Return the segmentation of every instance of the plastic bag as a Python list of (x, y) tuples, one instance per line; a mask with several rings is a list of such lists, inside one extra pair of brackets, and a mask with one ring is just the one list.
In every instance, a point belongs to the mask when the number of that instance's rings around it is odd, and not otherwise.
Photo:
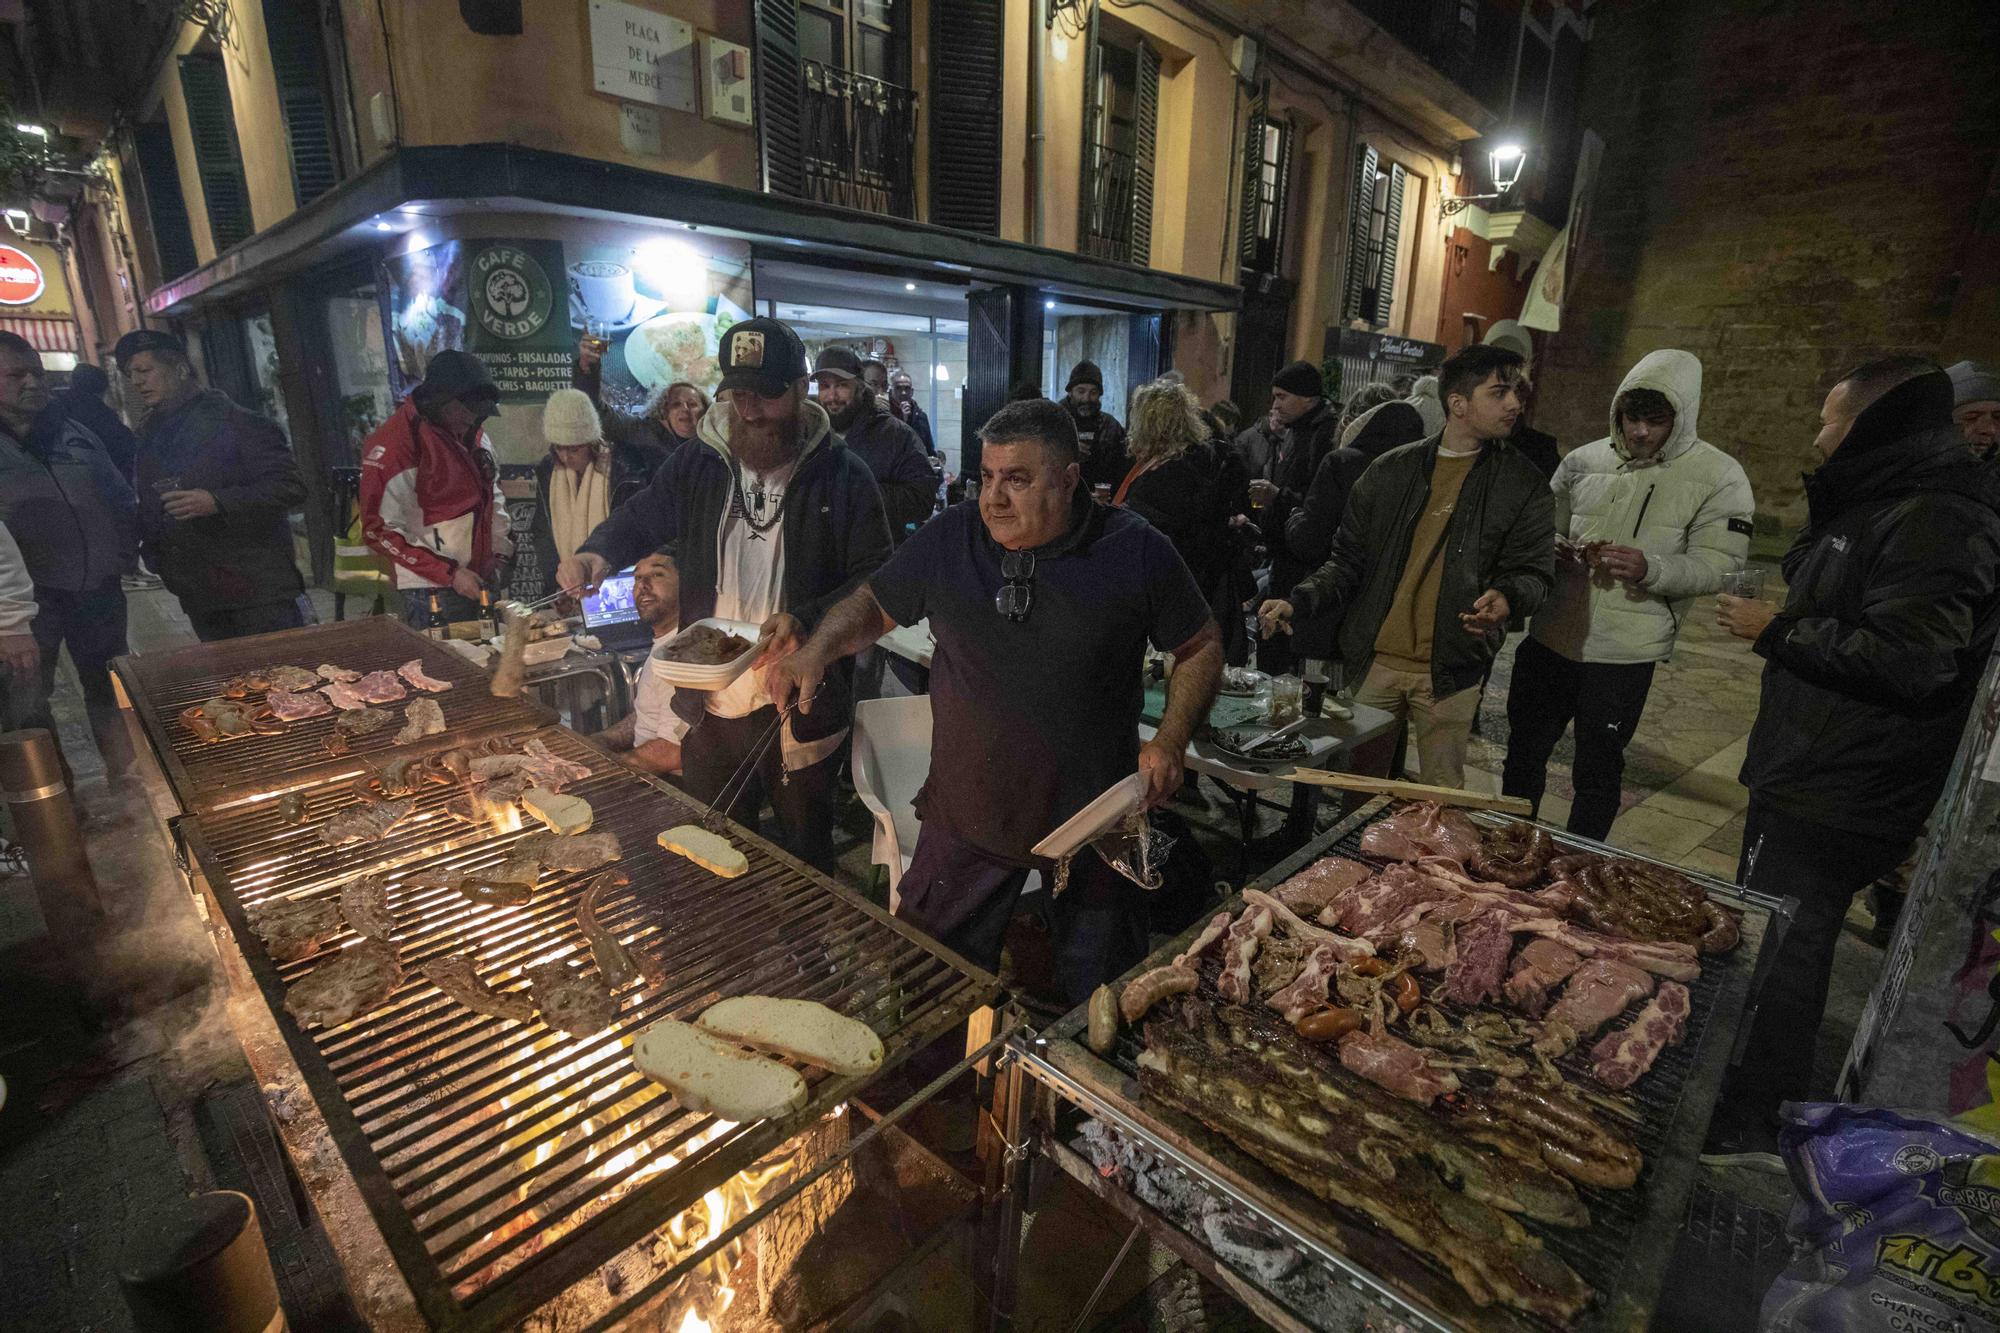
[(1788, 1226), (1801, 1251), (1765, 1296), (1761, 1327), (1768, 1333), (1850, 1333), (1854, 1330), (1893, 1330), (1897, 1333), (1962, 1333), (2000, 1328), (2000, 1142), (1944, 1117), (1917, 1112), (1836, 1104), (1790, 1104), (1779, 1142), (1798, 1194)]
[[(1169, 855), (1177, 840), (1154, 825), (1144, 811), (1130, 815), (1118, 825), (1087, 845), (1106, 864), (1132, 882), (1149, 891), (1160, 889)], [(1051, 895), (1060, 895), (1067, 888), (1071, 863), (1081, 849), (1056, 861)]]

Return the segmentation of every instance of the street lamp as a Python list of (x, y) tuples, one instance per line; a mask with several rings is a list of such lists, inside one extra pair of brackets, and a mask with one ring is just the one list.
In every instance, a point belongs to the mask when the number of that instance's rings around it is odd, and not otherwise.
[(1441, 199), (1442, 216), (1451, 217), (1474, 203), (1500, 199), (1506, 195), (1517, 182), (1525, 166), (1526, 149), (1518, 143), (1504, 142), (1489, 152), (1490, 172), (1495, 192), (1485, 194), (1446, 196)]

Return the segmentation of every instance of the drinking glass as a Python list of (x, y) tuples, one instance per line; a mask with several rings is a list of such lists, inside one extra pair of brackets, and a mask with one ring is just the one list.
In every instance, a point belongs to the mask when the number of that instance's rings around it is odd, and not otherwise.
[(1746, 568), (1725, 574), (1722, 584), (1722, 592), (1728, 595), (1749, 600), (1762, 600), (1765, 595), (1767, 571), (1761, 568)]
[(1303, 682), (1299, 677), (1287, 674), (1275, 677), (1270, 682), (1270, 700), (1267, 719), (1274, 726), (1280, 726), (1297, 720), (1302, 716), (1303, 702)]

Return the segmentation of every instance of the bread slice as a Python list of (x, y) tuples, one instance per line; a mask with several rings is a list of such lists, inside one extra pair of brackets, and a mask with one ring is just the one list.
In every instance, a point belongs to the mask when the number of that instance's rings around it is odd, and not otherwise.
[(873, 1074), (884, 1062), (883, 1042), (869, 1026), (814, 1001), (758, 996), (725, 998), (705, 1011), (696, 1021), (700, 1027), (724, 1039), (845, 1075)]
[(679, 825), (660, 833), (657, 840), (663, 848), (681, 855), (721, 877), (732, 878), (744, 874), (748, 867), (747, 857), (726, 838), (694, 825)]
[(550, 831), (562, 835), (583, 834), (591, 828), (594, 816), (592, 808), (583, 798), (568, 794), (559, 794), (537, 787), (525, 791), (520, 798), (520, 803), (525, 810), (543, 823)]
[(807, 1104), (807, 1088), (803, 1077), (795, 1070), (767, 1057), (750, 1053), (699, 1028), (677, 1020), (665, 1019), (652, 1024), (639, 1034), (632, 1049), (635, 1066), (673, 1092), (684, 1107), (740, 1123), (793, 1113)]

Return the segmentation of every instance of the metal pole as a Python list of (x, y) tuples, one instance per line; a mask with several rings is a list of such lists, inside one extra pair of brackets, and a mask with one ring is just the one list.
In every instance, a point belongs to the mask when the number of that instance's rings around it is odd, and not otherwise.
[(1011, 1333), (1015, 1322), (1019, 1256), (1022, 1242), (1021, 1230), (1028, 1186), (1030, 1148), (1025, 1137), (1024, 1095), (1027, 1080), (1017, 1058), (1009, 1051), (1002, 1053), (995, 1099), (1001, 1109), (999, 1156), (999, 1200), (991, 1244), (992, 1254), (987, 1333)]
[(89, 863), (55, 739), (45, 728), (0, 733), (0, 800), (9, 805), (16, 836), (25, 849), (37, 897), (51, 937), (66, 950), (85, 945), (104, 913), (101, 895)]

